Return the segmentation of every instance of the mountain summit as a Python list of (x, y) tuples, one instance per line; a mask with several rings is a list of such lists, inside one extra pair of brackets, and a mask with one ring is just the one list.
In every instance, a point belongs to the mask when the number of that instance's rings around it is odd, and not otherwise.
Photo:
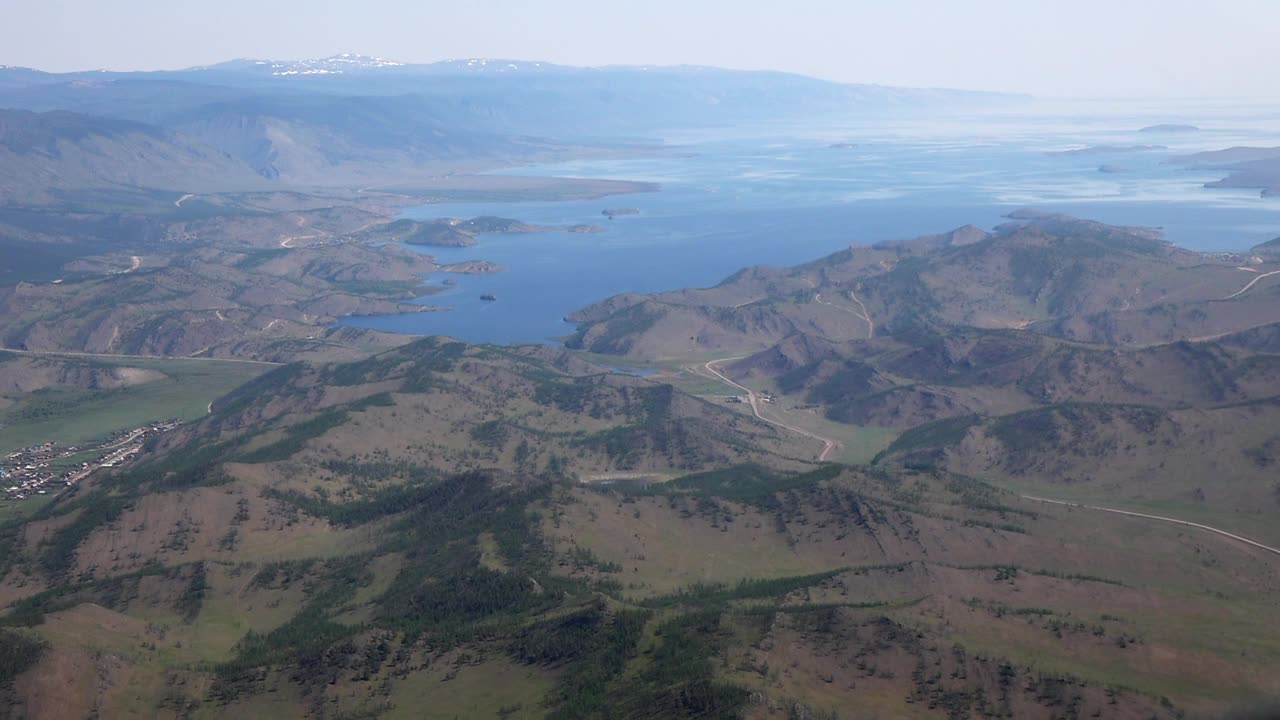
[(376, 57), (352, 53), (343, 53), (320, 59), (286, 60), (241, 59), (192, 69), (197, 70), (254, 71), (277, 76), (346, 74), (350, 72), (403, 66), (403, 63)]

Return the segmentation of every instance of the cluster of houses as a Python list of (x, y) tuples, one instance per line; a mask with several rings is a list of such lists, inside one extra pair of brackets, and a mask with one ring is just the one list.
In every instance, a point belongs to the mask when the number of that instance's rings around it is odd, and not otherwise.
[[(730, 396), (727, 401), (731, 403), (750, 404), (750, 396), (743, 395), (743, 396)], [(766, 393), (758, 393), (757, 398), (764, 403), (773, 403), (774, 399), (773, 395)]]
[(1239, 253), (1231, 252), (1204, 252), (1200, 254), (1207, 260), (1230, 264), (1243, 265), (1260, 265), (1266, 263), (1266, 259), (1258, 255), (1243, 255)]
[(6, 457), (4, 466), (0, 466), (0, 484), (5, 485), (5, 495), (7, 499), (23, 499), (30, 493), (47, 493), (46, 486), (53, 481), (55, 473), (49, 469), (52, 461), (78, 450), (74, 447), (59, 449), (53, 441), (26, 447), (11, 453)]
[[(5, 500), (23, 500), (36, 495), (45, 495), (78, 482), (97, 469), (115, 467), (136, 457), (145, 441), (151, 436), (170, 431), (182, 423), (178, 419), (155, 423), (118, 433), (109, 441), (96, 448), (83, 448), (76, 446), (60, 446), (52, 441), (23, 448), (8, 454), (0, 466), (0, 486)], [(59, 463), (58, 461), (80, 453), (98, 452), (96, 459), (79, 463)]]

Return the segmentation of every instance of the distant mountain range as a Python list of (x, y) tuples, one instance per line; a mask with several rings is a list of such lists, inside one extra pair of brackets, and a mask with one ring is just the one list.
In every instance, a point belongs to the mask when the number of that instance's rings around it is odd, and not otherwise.
[[(671, 128), (726, 125), (834, 115), (943, 112), (954, 108), (1016, 103), (1023, 98), (999, 94), (839, 84), (793, 74), (687, 66), (578, 68), (538, 62), (477, 59), (414, 65), (360, 55), (346, 54), (315, 60), (284, 61), (245, 59), (175, 71), (47, 73), (27, 68), (0, 67), (0, 108), (46, 113), (76, 113), (102, 120), (83, 118), (71, 123), (65, 115), (22, 119), (27, 134), (40, 127), (44, 152), (34, 156), (44, 168), (22, 168), (47, 174), (50, 190), (98, 186), (95, 173), (76, 166), (76, 153), (62, 154), (61, 143), (83, 143), (96, 134), (119, 136), (118, 121), (146, 124), (153, 139), (163, 136), (177, 157), (194, 154), (233, 160), (261, 179), (294, 186), (349, 186), (400, 181), (428, 170), (468, 163), (491, 167), (561, 155), (583, 145), (606, 146), (648, 138)], [(111, 154), (113, 166), (123, 169), (124, 185), (175, 188), (131, 161), (132, 150)], [(245, 174), (236, 169), (209, 169), (221, 181)], [(0, 184), (21, 179), (8, 173), (0, 170)]]
[(134, 193), (141, 188), (165, 188), (246, 189), (265, 185), (264, 179), (238, 159), (210, 145), (193, 141), (172, 130), (122, 119), (93, 117), (64, 111), (40, 113), (18, 110), (0, 110), (0, 199), (13, 204), (41, 205), (62, 202), (71, 190), (84, 193), (78, 202), (91, 201), (95, 191), (115, 189)]
[(599, 71), (599, 68), (582, 68), (549, 63), (507, 59), (474, 58), (441, 61), (427, 64), (409, 64), (377, 57), (351, 53), (343, 53), (325, 58), (298, 60), (238, 59), (207, 66), (192, 67), (179, 72), (217, 71), (226, 72), (242, 72), (283, 77), (302, 75), (327, 75), (395, 72), (405, 74), (497, 73), (570, 73)]
[(191, 68), (191, 70), (212, 70), (266, 73), (275, 76), (339, 74), (351, 72), (399, 67), (404, 67), (403, 63), (379, 58), (349, 53), (345, 53), (326, 58), (308, 60), (286, 61), (276, 61), (252, 59), (239, 59), (225, 62), (210, 66)]

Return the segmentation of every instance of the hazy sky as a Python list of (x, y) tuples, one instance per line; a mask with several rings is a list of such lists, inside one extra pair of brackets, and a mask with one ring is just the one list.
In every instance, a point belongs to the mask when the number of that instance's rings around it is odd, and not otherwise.
[(1280, 93), (1280, 73), (1274, 72), (1274, 48), (1280, 33), (1280, 0), (224, 0), (10, 0), (0, 23), (0, 64), (32, 66), (47, 70), (180, 68), (240, 57), (290, 59), (356, 52), (412, 62), (469, 57), (536, 59), (571, 64), (697, 64), (789, 70), (842, 81), (1019, 91), (1055, 96), (1225, 96), (1277, 97)]

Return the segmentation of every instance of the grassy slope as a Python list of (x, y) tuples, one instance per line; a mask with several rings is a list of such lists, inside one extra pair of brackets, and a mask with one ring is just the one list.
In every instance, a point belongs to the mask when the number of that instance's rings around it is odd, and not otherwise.
[[(517, 442), (524, 432), (566, 455), (567, 468), (609, 468), (610, 458), (579, 440), (613, 427), (644, 426), (661, 445), (688, 436), (694, 448), (721, 452), (708, 438), (770, 438), (739, 415), (655, 390), (651, 382), (556, 373), (563, 356), (536, 363), (507, 350), (425, 342), (337, 369), (289, 367), (221, 404), (211, 418), (172, 434), (166, 474), (125, 475), (95, 487), (124, 501), (116, 515), (94, 520), (93, 505), (64, 504), (26, 526), (17, 569), (0, 588), (10, 600), (32, 595), (47, 581), (41, 568), (99, 580), (63, 599), (44, 597), (45, 621), (34, 627), (55, 649), (23, 683), (71, 681), (107, 655), (120, 664), (97, 669), (107, 681), (76, 696), (120, 715), (177, 715), (190, 703), (195, 715), (300, 716), (318, 706), (351, 716), (478, 715), (590, 717), (783, 716), (795, 701), (813, 710), (864, 703), (886, 717), (908, 717), (1001, 695), (1016, 717), (1048, 717), (1069, 700), (1088, 712), (1108, 706), (1104, 685), (1120, 683), (1203, 710), (1262, 691), (1278, 692), (1276, 561), (1183, 529), (1029, 503), (971, 480), (932, 473), (823, 469), (800, 476), (758, 467), (707, 471), (654, 486), (596, 491), (555, 473), (548, 456), (521, 472)], [(1120, 691), (1116, 717), (1170, 717), (1156, 699)], [(445, 477), (448, 465), (504, 467), (512, 472)], [(672, 426), (664, 418), (668, 407), (714, 427)], [(1049, 692), (1038, 672), (1082, 678)], [(641, 469), (667, 457), (656, 445), (641, 445)], [(994, 685), (1005, 658), (1013, 662), (1011, 686)], [(943, 668), (941, 681), (914, 675), (920, 666)], [(75, 553), (62, 561), (54, 550), (72, 540)], [(749, 705), (743, 688), (763, 693), (764, 701)], [(229, 461), (225, 476), (201, 466)], [(20, 683), (22, 698), (48, 697)]]
[(31, 444), (52, 440), (64, 445), (81, 444), (103, 439), (115, 431), (136, 427), (149, 421), (173, 418), (192, 420), (204, 416), (210, 402), (269, 369), (268, 365), (248, 363), (194, 360), (108, 359), (95, 357), (94, 363), (158, 370), (164, 378), (141, 384), (112, 390), (86, 390), (56, 389), (15, 398), (16, 403), (0, 412), (0, 452), (6, 453)]
[[(871, 564), (871, 569), (846, 576), (840, 588), (808, 593), (814, 602), (899, 602), (926, 595), (927, 600), (888, 613), (902, 621), (938, 632), (972, 650), (1035, 665), (1038, 669), (1140, 688), (1152, 693), (1212, 703), (1267, 684), (1257, 669), (1276, 663), (1274, 630), (1267, 628), (1267, 596), (1274, 593), (1274, 562), (1263, 555), (1173, 527), (1061, 508), (1044, 509), (1016, 502), (1043, 515), (1017, 518), (1028, 534), (1000, 536), (978, 529), (943, 531), (922, 517), (914, 525), (923, 545), (899, 544), (896, 531), (881, 529), (881, 547), (868, 547), (832, 527), (837, 520), (812, 503), (788, 506), (785, 534), (751, 507), (719, 502), (722, 512), (669, 508), (667, 501), (588, 494), (568, 506), (552, 536), (593, 548), (602, 562), (618, 562), (632, 592), (661, 593), (695, 582), (733, 582), (745, 575), (776, 577)], [(998, 564), (1050, 570), (1061, 577), (1000, 571)], [(925, 564), (881, 569), (882, 563), (905, 560)], [(1074, 532), (1083, 521), (1091, 528), (1087, 537)], [(683, 552), (686, 547), (709, 548), (706, 554)], [(1121, 637), (1135, 649), (1122, 653)]]

